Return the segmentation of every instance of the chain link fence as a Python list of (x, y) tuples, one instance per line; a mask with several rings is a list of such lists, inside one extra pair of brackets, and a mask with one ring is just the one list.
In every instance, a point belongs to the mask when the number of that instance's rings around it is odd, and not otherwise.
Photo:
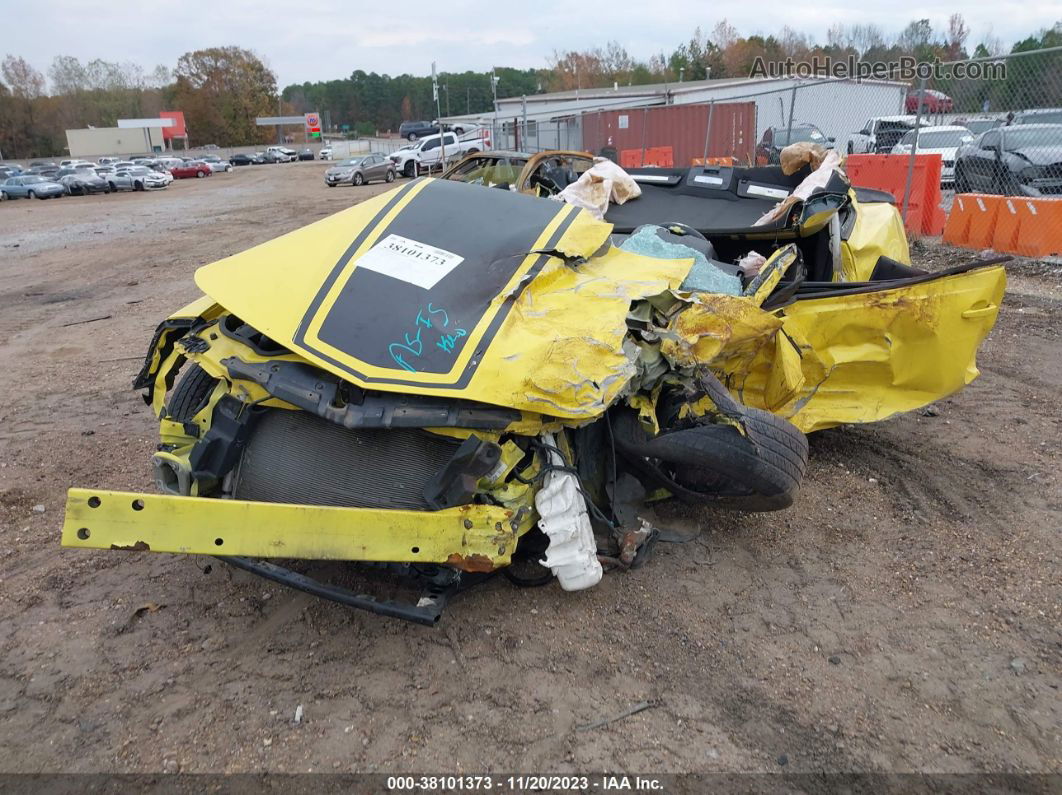
[[(1062, 255), (1062, 211), (1054, 211), (1055, 203), (1062, 206), (1062, 47), (941, 63), (911, 64), (918, 72), (907, 79), (800, 78), (726, 81), (674, 86), (656, 104), (635, 106), (621, 99), (601, 101), (595, 109), (574, 111), (559, 106), (545, 112), (503, 112), (478, 120), (490, 130), (494, 148), (530, 152), (554, 149), (579, 150), (609, 156), (623, 166), (687, 167), (700, 164), (776, 164), (782, 147), (804, 140), (831, 148), (850, 158), (849, 172), (854, 181), (880, 182), (865, 165), (867, 156), (883, 157), (891, 174), (886, 184), (866, 184), (890, 190), (914, 234), (940, 235), (952, 211), (956, 193), (1012, 199), (1003, 209), (1028, 205), (1050, 232), (1038, 255)], [(910, 215), (929, 210), (917, 206), (924, 199), (925, 162), (939, 156), (939, 182), (930, 193), (937, 207), (936, 220), (919, 226)]]

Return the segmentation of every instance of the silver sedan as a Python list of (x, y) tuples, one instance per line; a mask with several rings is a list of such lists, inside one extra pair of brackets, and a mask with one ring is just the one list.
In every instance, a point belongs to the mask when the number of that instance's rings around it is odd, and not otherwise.
[(326, 185), (332, 187), (344, 183), (360, 186), (374, 179), (381, 179), (389, 183), (395, 180), (396, 175), (394, 164), (382, 154), (376, 153), (371, 153), (366, 155), (352, 158), (342, 161), (331, 167), (326, 171), (324, 180)]

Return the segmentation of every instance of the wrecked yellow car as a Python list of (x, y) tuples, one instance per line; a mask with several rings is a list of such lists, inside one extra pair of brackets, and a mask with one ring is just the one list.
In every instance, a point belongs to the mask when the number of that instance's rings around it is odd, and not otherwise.
[[(134, 385), (160, 419), (160, 444), (152, 460), (159, 493), (146, 495), (76, 487), (69, 492), (62, 542), (71, 547), (212, 555), (278, 582), (380, 614), (433, 625), (452, 594), (500, 570), (524, 586), (556, 580), (567, 590), (592, 587), (607, 569), (641, 565), (660, 532), (644, 505), (667, 497), (740, 510), (777, 510), (792, 504), (807, 464), (806, 433), (842, 423), (872, 422), (925, 405), (963, 387), (976, 376), (975, 351), (995, 321), (1005, 282), (1001, 265), (979, 262), (933, 274), (913, 269), (892, 197), (852, 189), (839, 169), (804, 199), (784, 203), (774, 220), (761, 222), (808, 174), (783, 175), (779, 168), (636, 169), (641, 197), (610, 209), (603, 222), (567, 203), (443, 179), (419, 179), (311, 225), (199, 269), (194, 277), (205, 296), (160, 323)], [(267, 559), (356, 561), (404, 575), (418, 593), (411, 601), (378, 598), (313, 579)], [(558, 191), (577, 174), (546, 174)]]

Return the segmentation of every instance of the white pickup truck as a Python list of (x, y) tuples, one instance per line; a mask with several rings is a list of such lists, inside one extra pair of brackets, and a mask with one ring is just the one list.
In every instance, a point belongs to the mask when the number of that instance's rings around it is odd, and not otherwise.
[(407, 177), (413, 177), (422, 172), (429, 171), (445, 166), (469, 154), (481, 151), (489, 146), (489, 141), (478, 131), (462, 135), (451, 132), (423, 137), (416, 145), (405, 147), (390, 154), (389, 156), (397, 171)]
[(915, 116), (895, 116), (877, 117), (869, 119), (860, 131), (849, 135), (847, 146), (847, 154), (880, 153), (889, 153), (892, 149), (906, 133), (913, 129), (915, 125)]

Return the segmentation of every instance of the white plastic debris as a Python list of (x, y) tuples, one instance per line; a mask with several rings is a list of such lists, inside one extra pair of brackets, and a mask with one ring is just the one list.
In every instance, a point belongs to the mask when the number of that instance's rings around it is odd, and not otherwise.
[(593, 166), (581, 175), (578, 179), (551, 198), (586, 209), (598, 220), (602, 220), (610, 202), (617, 204), (622, 204), (641, 195), (641, 187), (625, 170), (607, 158), (595, 157)]
[(753, 278), (758, 275), (762, 267), (766, 262), (766, 258), (761, 254), (755, 251), (750, 251), (737, 262), (737, 266), (741, 269), (742, 273), (748, 278)]
[(294, 722), (296, 725), (301, 724), (303, 717), (303, 705), (299, 704), (295, 709), (294, 718)]
[[(549, 539), (546, 557), (541, 563), (550, 568), (564, 590), (573, 591), (592, 587), (602, 579), (603, 571), (597, 556), (596, 543), (586, 507), (585, 499), (579, 489), (577, 477), (571, 472), (551, 471), (544, 477), (544, 487), (535, 495), (535, 505), (540, 517), (538, 526)], [(561, 456), (551, 450), (548, 454), (552, 464), (561, 466), (565, 464)], [(556, 443), (553, 434), (545, 433), (541, 438), (547, 444), (555, 448)]]

